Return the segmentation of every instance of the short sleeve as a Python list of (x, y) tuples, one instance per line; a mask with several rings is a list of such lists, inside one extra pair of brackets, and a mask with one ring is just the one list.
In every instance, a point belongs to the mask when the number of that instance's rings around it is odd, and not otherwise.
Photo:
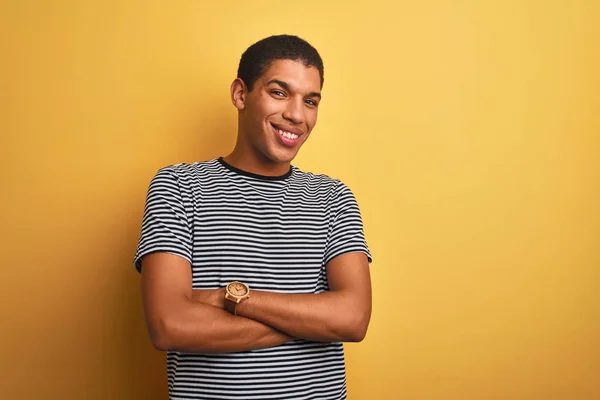
[(141, 273), (141, 260), (145, 255), (156, 252), (167, 252), (184, 258), (192, 263), (192, 241), (191, 228), (187, 216), (186, 209), (176, 173), (171, 167), (165, 167), (158, 171), (151, 181), (147, 194), (140, 238), (138, 244), (134, 259), (134, 265), (137, 271)]
[(369, 263), (373, 261), (365, 239), (361, 214), (356, 200), (354, 195), (350, 189), (341, 182), (338, 187), (338, 191), (335, 202), (335, 213), (328, 237), (325, 253), (324, 262), (326, 266), (333, 258), (347, 253), (356, 252), (361, 252), (367, 255)]

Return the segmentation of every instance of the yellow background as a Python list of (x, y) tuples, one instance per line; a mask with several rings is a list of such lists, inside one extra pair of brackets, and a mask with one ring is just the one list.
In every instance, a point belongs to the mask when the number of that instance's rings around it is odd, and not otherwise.
[(1, 206), (0, 399), (165, 399), (166, 371), (164, 355), (152, 349), (144, 326), (138, 277), (131, 264), (139, 233), (147, 185), (157, 169), (168, 164), (204, 160), (229, 153), (235, 141), (236, 113), (227, 94), (241, 54), (250, 43), (274, 33), (295, 33), (315, 44), (325, 61), (325, 81), (319, 123), (295, 163), (302, 168), (340, 178), (354, 190), (362, 210), (368, 241), (376, 260), (373, 264), (374, 308), (369, 334), (363, 343), (347, 345), (349, 399), (472, 400), (591, 400), (600, 398), (600, 4), (596, 1), (442, 1), (288, 2), (274, 1), (2, 1), (0, 8)]

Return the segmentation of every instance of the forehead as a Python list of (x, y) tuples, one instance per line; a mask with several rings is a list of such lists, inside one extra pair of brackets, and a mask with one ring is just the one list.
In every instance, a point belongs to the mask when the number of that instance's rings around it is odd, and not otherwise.
[(259, 80), (263, 86), (272, 80), (277, 80), (285, 82), (293, 89), (301, 91), (312, 92), (320, 92), (320, 74), (317, 68), (312, 66), (306, 67), (301, 61), (287, 60), (274, 60), (268, 67)]

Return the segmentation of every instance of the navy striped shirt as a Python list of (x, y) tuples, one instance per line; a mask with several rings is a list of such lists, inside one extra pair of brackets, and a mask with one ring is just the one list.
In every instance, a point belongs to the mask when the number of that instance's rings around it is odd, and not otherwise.
[[(269, 177), (252, 174), (235, 168), (220, 158), (211, 161), (172, 165), (159, 170), (152, 180), (148, 191), (140, 238), (134, 261), (137, 270), (141, 271), (141, 257), (153, 252), (166, 252), (183, 257), (191, 263), (194, 289), (218, 289), (235, 280), (247, 283), (251, 289), (283, 293), (320, 293), (328, 290), (326, 264), (335, 257), (349, 252), (363, 252), (372, 261), (364, 236), (361, 215), (353, 193), (341, 182), (326, 176), (304, 172), (294, 166), (283, 176)], [(269, 348), (235, 353), (207, 354), (167, 352), (169, 394), (171, 399), (306, 399), (346, 399), (346, 389), (343, 343), (326, 344), (302, 340), (297, 340)]]

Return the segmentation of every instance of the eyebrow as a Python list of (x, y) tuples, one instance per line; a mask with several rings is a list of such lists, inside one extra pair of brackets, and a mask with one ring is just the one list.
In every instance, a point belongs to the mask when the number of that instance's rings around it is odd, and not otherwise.
[[(291, 91), (288, 83), (275, 79), (273, 79), (269, 81), (268, 80), (267, 85), (273, 84), (276, 84), (288, 91)], [(321, 99), (321, 94), (318, 92), (310, 92), (309, 94), (308, 92), (308, 97), (316, 97), (320, 99)]]

